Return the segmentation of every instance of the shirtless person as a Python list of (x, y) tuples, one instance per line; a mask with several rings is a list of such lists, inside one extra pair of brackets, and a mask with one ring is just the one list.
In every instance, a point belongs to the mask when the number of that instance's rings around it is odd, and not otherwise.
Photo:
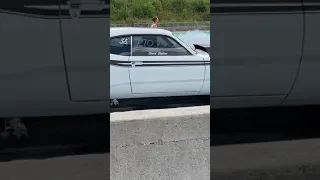
[(151, 26), (151, 28), (157, 28), (157, 25), (159, 21), (158, 17), (153, 17), (152, 21), (153, 19), (153, 22)]

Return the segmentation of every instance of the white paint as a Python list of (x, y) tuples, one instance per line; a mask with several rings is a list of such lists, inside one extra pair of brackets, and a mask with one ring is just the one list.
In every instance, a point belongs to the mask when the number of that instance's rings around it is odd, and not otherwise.
[[(177, 96), (200, 95), (210, 95), (210, 65), (188, 66), (137, 66), (133, 65), (128, 67), (110, 66), (110, 98), (113, 99), (139, 98), (152, 97)], [(209, 55), (198, 54), (191, 48), (182, 41), (176, 37), (169, 31), (161, 29), (141, 28), (110, 28), (110, 38), (116, 36), (131, 35), (138, 34), (142, 35), (147, 34), (168, 36), (174, 39), (183, 47), (190, 52), (190, 55), (178, 56), (169, 56), (158, 51), (157, 54), (149, 53), (153, 57), (147, 56), (123, 56), (111, 54), (109, 59), (123, 61), (125, 64), (135, 60), (139, 65), (145, 61), (151, 63), (153, 60), (155, 65), (158, 61), (182, 61), (190, 61), (191, 64), (195, 61), (200, 63), (204, 61), (209, 61), (210, 59)]]

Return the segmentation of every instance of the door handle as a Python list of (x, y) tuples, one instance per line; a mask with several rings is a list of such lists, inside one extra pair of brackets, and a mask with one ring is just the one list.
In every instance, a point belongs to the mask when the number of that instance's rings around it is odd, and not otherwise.
[(144, 63), (141, 61), (132, 61), (131, 64), (132, 67), (135, 67), (137, 65), (142, 65)]
[(68, 6), (69, 13), (73, 19), (79, 18), (81, 14), (81, 12), (86, 11), (101, 11), (109, 8), (109, 5), (105, 4), (105, 1), (101, 0), (69, 0), (67, 3), (67, 8)]

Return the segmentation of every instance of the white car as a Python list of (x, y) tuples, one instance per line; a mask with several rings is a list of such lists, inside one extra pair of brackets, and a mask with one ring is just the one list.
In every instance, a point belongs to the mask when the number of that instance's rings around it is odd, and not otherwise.
[(110, 28), (110, 98), (112, 101), (120, 99), (180, 96), (210, 95), (210, 57), (206, 48), (195, 44), (194, 49), (190, 47), (178, 38), (173, 35), (172, 32), (163, 29), (153, 28)]

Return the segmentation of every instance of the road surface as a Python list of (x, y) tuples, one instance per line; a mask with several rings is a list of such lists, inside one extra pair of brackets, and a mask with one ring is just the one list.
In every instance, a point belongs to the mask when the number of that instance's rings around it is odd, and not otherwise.
[[(308, 140), (300, 140), (277, 142), (258, 143), (234, 145), (228, 145), (211, 147), (211, 180), (303, 180), (316, 180), (320, 179), (320, 139), (312, 139)], [(39, 180), (109, 180), (109, 153), (103, 153), (101, 154), (92, 154), (68, 156), (42, 159), (36, 160), (32, 159), (28, 160), (19, 160), (0, 163), (0, 179), (11, 180), (24, 180), (26, 179)]]
[(221, 121), (211, 121), (211, 126), (210, 139), (212, 147), (210, 148), (211, 172), (211, 180), (316, 180), (320, 179), (320, 132), (318, 129), (319, 113), (319, 107), (308, 107), (304, 108), (270, 108), (254, 109), (244, 113), (243, 110), (236, 112), (230, 112), (219, 114), (220, 112), (211, 113), (212, 119), (218, 119)]
[(299, 140), (275, 142), (257, 143), (237, 145), (217, 146), (211, 148), (211, 180), (279, 180), (307, 180), (309, 179), (316, 180), (320, 179), (320, 139), (311, 139), (307, 140)]
[(60, 157), (36, 160), (20, 160), (5, 162), (0, 162), (0, 179), (3, 180), (68, 180), (109, 180), (109, 154), (105, 153), (103, 154), (94, 154), (80, 155)]
[[(295, 123), (294, 120), (298, 115), (284, 115), (281, 117), (287, 117), (281, 120), (279, 113), (274, 114), (268, 117), (262, 115), (263, 119), (253, 115), (252, 118), (244, 118), (240, 119), (236, 115), (235, 118), (223, 119), (219, 118), (221, 123), (215, 123), (218, 121), (212, 121), (211, 134), (212, 145), (211, 150), (211, 180), (316, 180), (320, 180), (320, 132), (316, 123), (320, 118), (310, 112), (299, 113), (305, 118), (300, 118), (301, 121)], [(51, 157), (36, 159), (20, 159), (12, 161), (4, 161), (0, 162), (0, 180), (27, 180), (25, 179), (40, 180), (109, 180), (109, 153), (85, 153), (82, 155), (59, 155), (59, 157)], [(212, 113), (213, 119), (217, 119), (215, 113)]]

